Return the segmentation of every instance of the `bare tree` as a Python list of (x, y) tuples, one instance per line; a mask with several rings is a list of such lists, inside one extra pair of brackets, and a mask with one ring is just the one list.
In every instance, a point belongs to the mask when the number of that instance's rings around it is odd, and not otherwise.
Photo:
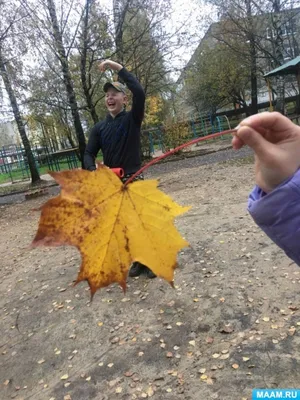
[(0, 30), (0, 74), (3, 80), (5, 88), (9, 97), (10, 103), (22, 142), (30, 171), (32, 183), (36, 183), (40, 181), (40, 177), (26, 132), (21, 112), (18, 104), (13, 86), (10, 78), (9, 69), (9, 64), (11, 57), (16, 57), (16, 54), (11, 54), (11, 44), (15, 41), (17, 36), (22, 33), (19, 30), (22, 26), (27, 15), (22, 7), (18, 7), (12, 2), (0, 1), (0, 6), (1, 20), (2, 22)]
[[(281, 66), (284, 62), (284, 56), (283, 58), (284, 50), (282, 32), (282, 18), (281, 14), (282, 8), (282, 4), (281, 0), (269, 0), (271, 4), (273, 10), (272, 17), (274, 37), (274, 49), (276, 64), (275, 66), (277, 67)], [(285, 83), (284, 76), (277, 76), (277, 93), (276, 110), (284, 114), (285, 98)]]
[[(219, 24), (219, 29), (215, 37), (219, 41), (228, 45), (232, 50), (237, 52), (240, 50), (239, 45), (235, 47), (230, 39), (235, 36), (237, 44), (241, 40), (249, 44), (249, 51), (239, 55), (249, 60), (249, 68), (251, 75), (251, 93), (252, 113), (257, 111), (257, 95), (258, 80), (263, 81), (262, 77), (269, 65), (273, 68), (277, 67), (283, 64), (285, 51), (284, 47), (283, 28), (287, 23), (291, 22), (297, 11), (292, 8), (299, 6), (299, 1), (275, 0), (211, 0), (207, 1), (213, 4), (219, 9), (221, 18)], [(278, 111), (284, 112), (284, 78), (278, 77), (276, 84), (277, 103), (276, 107)], [(293, 35), (293, 47), (298, 48), (298, 45)]]
[(86, 143), (85, 137), (81, 122), (76, 95), (69, 65), (69, 54), (74, 42), (76, 35), (78, 31), (78, 27), (82, 19), (82, 12), (79, 16), (79, 20), (73, 34), (68, 31), (68, 42), (65, 46), (64, 39), (64, 34), (66, 30), (66, 25), (69, 19), (73, 3), (69, 4), (68, 12), (65, 17), (58, 20), (57, 12), (54, 0), (48, 0), (45, 2), (39, 1), (40, 8), (37, 8), (36, 5), (26, 0), (21, 0), (30, 15), (33, 27), (35, 31), (35, 37), (44, 42), (43, 51), (45, 47), (53, 53), (57, 59), (60, 65), (64, 85), (67, 95), (69, 105), (77, 138), (82, 166), (84, 168), (83, 160)]
[[(192, 36), (187, 33), (186, 26), (189, 22), (189, 17), (177, 26), (174, 26), (170, 29), (172, 18), (172, 2), (169, 0), (114, 0), (115, 55), (119, 59), (134, 72), (143, 85), (147, 94), (163, 93), (169, 90), (173, 83), (168, 77), (171, 73), (176, 72), (175, 60), (178, 58), (178, 50), (189, 44), (192, 40)], [(166, 29), (166, 22), (167, 20), (169, 29)]]
[(82, 168), (84, 168), (84, 164), (83, 162), (86, 143), (84, 132), (82, 127), (77, 103), (76, 96), (74, 89), (68, 62), (67, 54), (63, 44), (63, 39), (61, 31), (60, 31), (57, 18), (55, 5), (53, 0), (47, 0), (47, 4), (48, 10), (50, 16), (54, 39), (55, 39), (55, 45), (59, 58), (60, 63), (62, 69), (64, 82), (68, 96), (69, 103), (73, 119), (74, 125), (78, 140), (80, 156), (81, 156)]
[(97, 109), (97, 105), (103, 97), (102, 92), (102, 80), (106, 78), (100, 72), (98, 67), (99, 61), (112, 52), (113, 44), (112, 37), (108, 31), (109, 25), (109, 18), (101, 9), (95, 0), (86, 0), (85, 4), (84, 15), (79, 32), (79, 37), (76, 45), (80, 55), (80, 72), (81, 88), (83, 93), (83, 97), (86, 103), (86, 109), (90, 114), (94, 124), (99, 121), (99, 117)]

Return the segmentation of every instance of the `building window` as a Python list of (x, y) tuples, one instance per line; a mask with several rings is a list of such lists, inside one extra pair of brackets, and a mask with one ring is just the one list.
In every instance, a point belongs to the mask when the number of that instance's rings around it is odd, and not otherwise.
[(295, 32), (292, 21), (287, 21), (282, 27), (282, 35), (285, 36), (290, 35), (294, 33), (295, 33)]
[[(295, 29), (293, 21), (286, 21), (281, 27), (281, 35), (284, 36), (288, 36), (294, 34), (292, 33), (296, 33), (296, 29)], [(276, 31), (274, 28), (272, 29), (269, 27), (267, 27), (266, 32), (266, 38), (269, 39), (276, 37)]]
[(293, 57), (294, 59), (294, 49), (291, 47), (285, 47), (284, 52), (284, 61), (287, 61), (292, 59)]

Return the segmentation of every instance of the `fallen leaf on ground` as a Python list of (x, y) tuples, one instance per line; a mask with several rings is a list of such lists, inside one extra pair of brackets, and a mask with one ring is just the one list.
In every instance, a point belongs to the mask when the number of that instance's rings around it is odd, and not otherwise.
[(228, 353), (226, 354), (222, 354), (220, 358), (220, 359), (225, 360), (229, 358), (230, 356)]
[(124, 373), (124, 376), (129, 377), (133, 376), (134, 372), (130, 371), (128, 371)]
[(288, 308), (293, 311), (297, 311), (299, 308), (296, 306), (290, 305)]
[(220, 333), (223, 333), (228, 334), (233, 332), (234, 330), (233, 326), (232, 326), (229, 324), (224, 324), (219, 330)]
[(64, 374), (66, 375), (61, 376), (61, 380), (67, 380), (68, 378), (68, 374)]
[(37, 246), (45, 245), (49, 246), (72, 245), (78, 248), (82, 257), (82, 262), (76, 283), (87, 280), (89, 284), (92, 295), (100, 288), (117, 281), (126, 290), (126, 280), (129, 268), (134, 260), (150, 267), (155, 274), (172, 283), (175, 269), (177, 265), (177, 252), (189, 244), (180, 235), (174, 225), (174, 218), (188, 211), (190, 207), (183, 207), (175, 203), (172, 199), (157, 188), (157, 181), (151, 180), (133, 182), (125, 187), (113, 172), (100, 164), (94, 173), (84, 170), (72, 170), (49, 173), (61, 187), (61, 192), (58, 196), (47, 201), (42, 207), (38, 230), (32, 245)]
[(154, 395), (154, 391), (152, 387), (149, 387), (146, 393), (147, 393), (148, 397), (152, 397)]
[(291, 327), (288, 332), (289, 336), (293, 336), (295, 334), (296, 330), (296, 328), (292, 327)]

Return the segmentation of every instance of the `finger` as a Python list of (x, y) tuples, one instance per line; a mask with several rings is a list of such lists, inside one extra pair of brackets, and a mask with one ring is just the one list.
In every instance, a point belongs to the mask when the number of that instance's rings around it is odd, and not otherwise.
[(259, 132), (264, 135), (271, 130), (276, 132), (280, 132), (283, 134), (288, 131), (292, 128), (295, 128), (295, 126), (288, 118), (277, 112), (264, 112), (252, 116), (246, 119), (241, 122), (240, 126), (248, 126)]
[(264, 159), (268, 156), (269, 156), (275, 145), (274, 145), (266, 140), (260, 133), (248, 126), (241, 126), (239, 130), (238, 130), (236, 134), (240, 141), (245, 144), (252, 148), (256, 154), (260, 159)]
[(245, 144), (235, 133), (232, 139), (232, 143), (233, 149), (237, 150), (243, 147)]

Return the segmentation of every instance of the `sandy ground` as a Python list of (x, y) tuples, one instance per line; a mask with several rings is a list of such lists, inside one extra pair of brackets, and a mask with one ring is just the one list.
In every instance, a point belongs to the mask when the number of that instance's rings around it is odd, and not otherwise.
[(237, 161), (200, 165), (202, 158), (198, 157), (187, 161), (163, 164), (152, 169), (151, 176), (160, 177), (161, 188), (182, 205), (193, 205), (192, 211), (177, 220), (178, 229), (192, 246), (179, 253), (179, 268), (176, 272), (174, 289), (160, 279), (148, 280), (144, 277), (129, 280), (126, 295), (115, 285), (97, 292), (92, 303), (89, 302), (89, 291), (85, 283), (72, 287), (80, 262), (79, 254), (72, 248), (28, 249), (37, 227), (39, 213), (33, 210), (45, 201), (47, 196), (18, 204), (2, 205), (0, 209), (1, 240), (0, 244), (1, 260), (1, 364), (0, 369), (1, 399), (64, 400), (126, 400), (148, 398), (160, 400), (205, 400), (209, 399), (232, 400), (251, 399), (252, 388), (300, 388), (300, 270), (255, 225), (246, 212), (247, 197), (253, 183), (253, 165)]

